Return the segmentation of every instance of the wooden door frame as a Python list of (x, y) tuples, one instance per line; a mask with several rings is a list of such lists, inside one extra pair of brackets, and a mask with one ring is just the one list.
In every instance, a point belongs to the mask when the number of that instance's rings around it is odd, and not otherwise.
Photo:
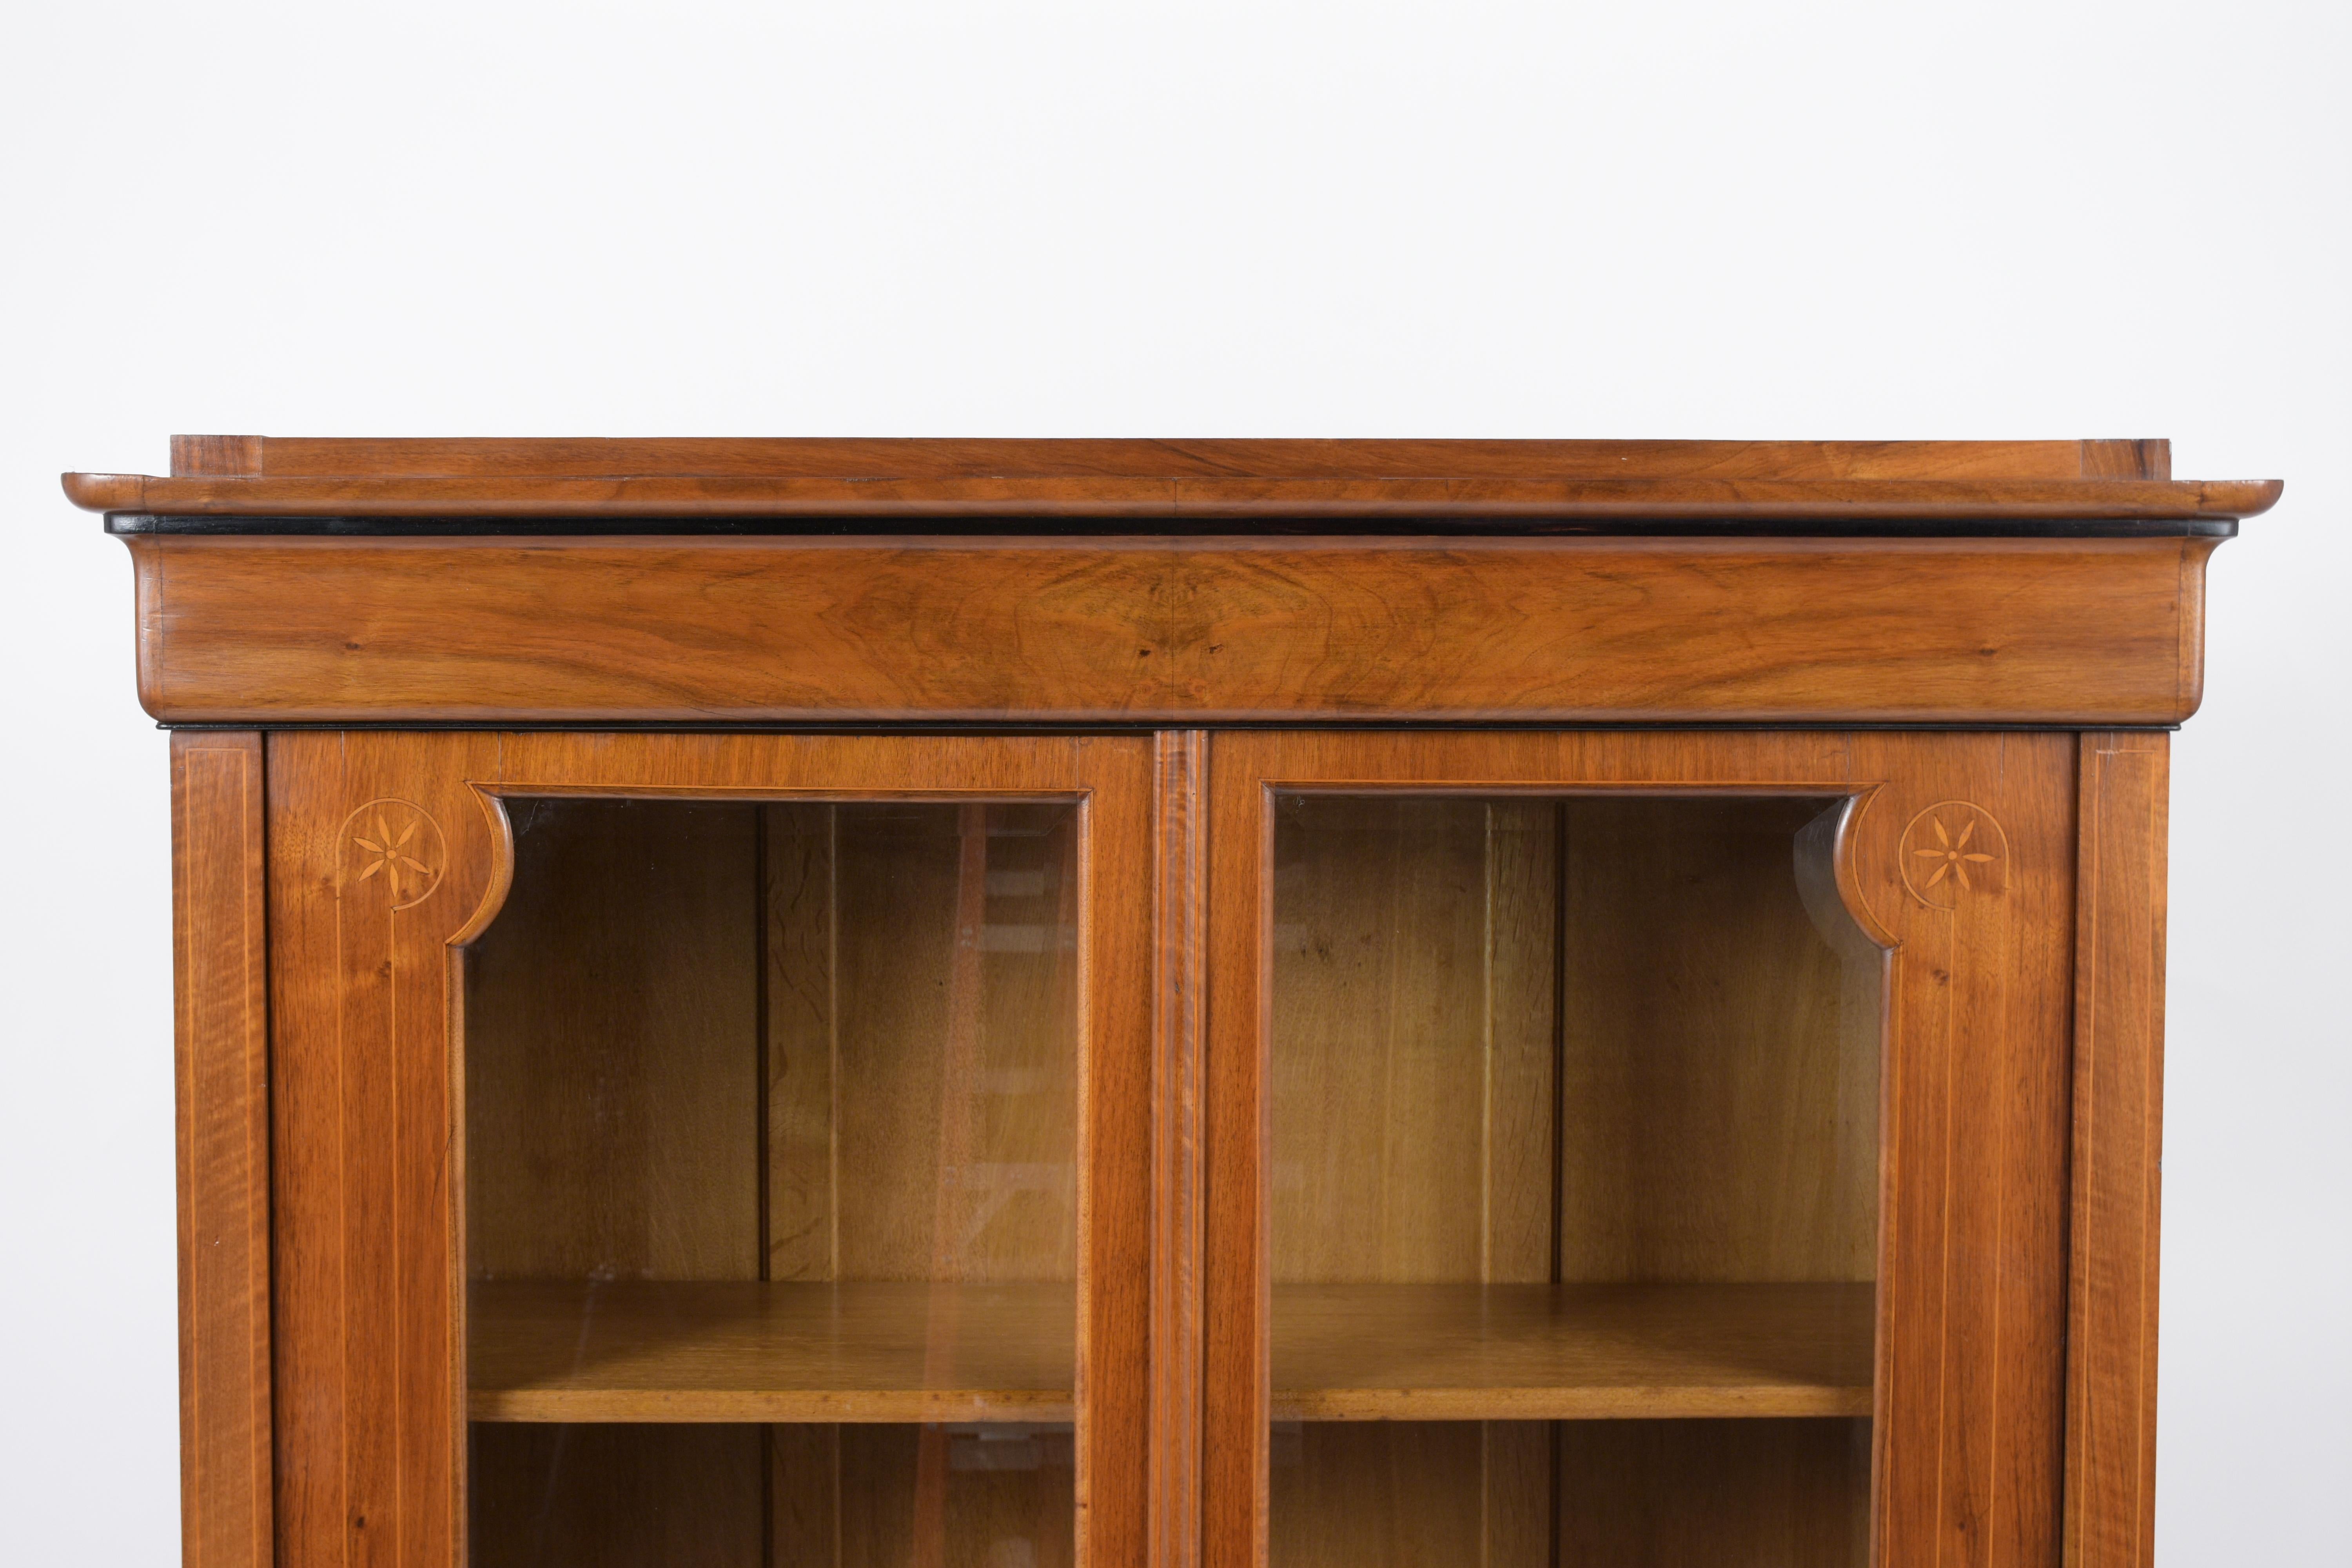
[[(318, 1336), (340, 1331), (341, 1280), (317, 1304), (307, 1283), (321, 1262), (299, 1244), (324, 1235), (294, 1175), (301, 1150), (271, 1149), (270, 1130), (296, 1113), (272, 1088), (271, 1054), (318, 1025), (320, 944), (301, 925), (269, 932), (269, 914), (335, 897), (335, 873), (283, 796), (328, 788), (315, 763), (286, 773), (286, 753), (329, 747), (344, 795), (374, 774), (438, 802), (462, 850), (436, 919), (444, 941), (463, 927), (461, 890), (478, 913), (497, 859), (478, 796), (456, 785), (499, 776), (503, 737), (457, 732), (317, 735), (184, 729), (172, 735), (181, 1282), (182, 1444), (185, 1554), (197, 1568), (424, 1558), (352, 1551), (320, 1479), (343, 1489), (343, 1461), (319, 1446), (344, 1417), (341, 1358), (319, 1365)], [(2126, 730), (2075, 734), (2078, 838), (2049, 864), (2060, 883), (2075, 864), (2073, 1143), (2063, 1196), (2070, 1225), (2063, 1555), (2071, 1568), (2141, 1568), (2151, 1557), (2167, 735)], [(1307, 745), (1363, 748), (1362, 738), (1180, 731), (1160, 734), (1150, 860), (1159, 920), (1149, 961), (1157, 1004), (1152, 1086), (1151, 1386), (1148, 1414), (1150, 1563), (1174, 1563), (1246, 1561), (1234, 1554), (1233, 1349), (1209, 1347), (1237, 1280), (1212, 1265), (1209, 1237), (1232, 1226), (1234, 1171), (1204, 1201), (1199, 1186), (1218, 1149), (1237, 1159), (1233, 1139), (1203, 1144), (1203, 1121), (1234, 1085), (1206, 1077), (1218, 1056), (1207, 1036), (1206, 948), (1232, 952), (1231, 921), (1207, 920), (1211, 857), (1228, 880), (1241, 868), (1233, 824), (1210, 846), (1212, 757), (1223, 767), (1215, 798), (1229, 816), (1236, 772), (1272, 755), (1309, 772)], [(1453, 754), (1437, 777), (1541, 787), (1818, 783), (1845, 793), (1898, 784), (1915, 793), (2008, 742), (1999, 734), (1621, 731), (1540, 735), (1406, 735), (1381, 734), (1391, 764), (1350, 771), (1389, 788)], [(626, 736), (638, 778), (697, 752), (759, 788), (758, 752), (782, 737)], [(1848, 821), (1843, 864), (1887, 887), (1886, 812), (1875, 806)], [(1959, 1551), (1959, 1562), (2049, 1562), (2059, 1549), (2035, 1539), (2008, 1554)], [(1229, 1029), (1237, 974), (1231, 958), (1216, 968)], [(273, 1279), (271, 1241), (297, 1243)], [(1967, 1514), (1941, 1518), (1965, 1541)]]
[(1080, 1229), (1077, 1500), (1082, 1562), (1143, 1562), (1150, 1509), (1151, 1407), (1147, 1379), (1152, 1340), (1153, 935), (1150, 904), (1126, 895), (1153, 876), (1154, 748), (1145, 736), (1042, 737), (280, 731), (269, 736), (269, 891), (273, 921), (274, 1172), (277, 1561), (291, 1568), (334, 1564), (450, 1568), (463, 1554), (462, 970), (464, 948), (494, 921), (512, 872), (505, 799), (581, 795), (699, 800), (1069, 800), (1081, 807)]
[[(1794, 795), (1846, 797), (1833, 858), (1838, 895), (1862, 929), (1887, 951), (1873, 1560), (1885, 1565), (1946, 1561), (2024, 1566), (2058, 1562), (2064, 1429), (2067, 1158), (2074, 877), (2075, 737), (2065, 733), (1589, 731), (1409, 732), (1218, 731), (1210, 743), (1202, 1560), (1207, 1568), (1259, 1568), (1266, 1555), (1269, 1415), (1266, 1052), (1272, 797), (1279, 790), (1448, 793)], [(1990, 824), (2001, 857), (1965, 896), (1907, 878), (1905, 865), (1939, 814)]]

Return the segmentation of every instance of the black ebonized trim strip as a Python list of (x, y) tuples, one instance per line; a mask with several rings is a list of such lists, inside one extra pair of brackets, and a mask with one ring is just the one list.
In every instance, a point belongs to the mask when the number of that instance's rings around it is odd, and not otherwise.
[(1351, 536), (1987, 538), (2234, 538), (2239, 525), (2233, 519), (2000, 519), (1982, 521), (1904, 519), (1515, 520), (1425, 518), (1222, 520), (1155, 519), (1146, 523), (1099, 519), (807, 518), (504, 518), (226, 516), (115, 511), (105, 513), (105, 531), (117, 535), (368, 537), (864, 536)]

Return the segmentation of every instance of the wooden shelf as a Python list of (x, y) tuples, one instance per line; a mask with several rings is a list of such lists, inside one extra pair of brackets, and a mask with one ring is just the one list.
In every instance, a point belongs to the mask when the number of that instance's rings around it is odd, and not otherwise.
[(1871, 1414), (1874, 1290), (1869, 1283), (1586, 1286), (1372, 1285), (1293, 1286), (1276, 1289), (1272, 1305), (1274, 1418), (1338, 1420), (1553, 1419), (1864, 1415)]
[[(920, 1283), (577, 1282), (478, 1283), (471, 1295), (469, 1415), (478, 1420), (528, 1422), (1066, 1422), (1073, 1419), (1075, 1288), (1066, 1284), (932, 1286)], [(1871, 1410), (1874, 1290), (1868, 1283), (1671, 1286), (1336, 1285), (1280, 1287), (1274, 1295), (1274, 1417), (1286, 1420), (1499, 1420), (1867, 1415)]]
[(752, 1282), (478, 1282), (470, 1290), (468, 1414), (476, 1420), (530, 1422), (929, 1422), (989, 1420), (1053, 1423), (1074, 1419), (1075, 1286), (1068, 1283), (942, 1287), (921, 1283), (771, 1284)]

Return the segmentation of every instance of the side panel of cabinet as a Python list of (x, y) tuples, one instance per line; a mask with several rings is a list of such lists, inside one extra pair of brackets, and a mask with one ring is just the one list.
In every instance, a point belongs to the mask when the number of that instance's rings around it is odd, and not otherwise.
[[(2065, 1192), (2074, 875), (2075, 742), (2072, 735), (1584, 732), (1549, 734), (1219, 734), (1212, 744), (1204, 1363), (1203, 1560), (1212, 1568), (1253, 1568), (1268, 1561), (1271, 1396), (1268, 1251), (1273, 797), (1280, 789), (1470, 795), (1805, 795), (1850, 799), (1833, 856), (1836, 899), (1886, 954), (1876, 1258), (1877, 1341), (1870, 1557), (1880, 1565), (2050, 1568), (2059, 1561), (2066, 1301)], [(1688, 1502), (1679, 1477), (1708, 1464), (1691, 1447), (1680, 1467), (1650, 1468), (1655, 1517)]]
[(2144, 1568), (2152, 1559), (2156, 1434), (2157, 1293), (2165, 942), (2168, 738), (2166, 734), (2094, 732), (2082, 737), (2080, 870), (2073, 1237), (2066, 1542), (2069, 1568)]
[(268, 1131), (263, 748), (259, 734), (181, 732), (172, 742), (184, 1563), (190, 1568), (266, 1568), (271, 1557)]

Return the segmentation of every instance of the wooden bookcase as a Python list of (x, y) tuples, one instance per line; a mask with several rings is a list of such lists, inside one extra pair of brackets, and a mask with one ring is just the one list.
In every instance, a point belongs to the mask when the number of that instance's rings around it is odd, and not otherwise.
[(2139, 1567), (2150, 1561), (2167, 739), (2199, 703), (2204, 562), (2279, 486), (2172, 481), (2164, 443), (368, 441), (175, 437), (171, 476), (68, 475), (134, 558), (142, 702), (173, 731), (186, 1561), (194, 1568), (609, 1568), (663, 1562), (725, 1568), (1225, 1568)]

